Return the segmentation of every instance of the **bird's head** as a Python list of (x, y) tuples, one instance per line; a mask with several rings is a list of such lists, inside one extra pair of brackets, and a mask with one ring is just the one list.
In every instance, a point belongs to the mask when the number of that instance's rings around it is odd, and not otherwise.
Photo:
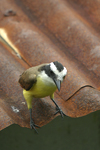
[(53, 81), (53, 82), (57, 87), (60, 92), (61, 83), (64, 79), (67, 73), (67, 69), (60, 63), (57, 61), (53, 62), (50, 62), (52, 63), (45, 65), (42, 67), (42, 71), (46, 72), (45, 73), (45, 78), (47, 75), (48, 79), (49, 81), (49, 79)]

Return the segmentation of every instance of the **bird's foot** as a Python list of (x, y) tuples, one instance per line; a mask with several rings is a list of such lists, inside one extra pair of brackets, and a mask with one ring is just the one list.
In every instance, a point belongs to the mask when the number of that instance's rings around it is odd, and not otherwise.
[(54, 115), (56, 115), (58, 113), (60, 113), (61, 117), (64, 118), (64, 116), (68, 116), (64, 113), (63, 113), (62, 109), (58, 106), (56, 106), (56, 110), (57, 110), (55, 114)]
[(37, 125), (33, 123), (35, 122), (31, 119), (30, 122), (30, 128), (35, 130), (38, 135), (38, 132), (35, 127), (41, 128)]

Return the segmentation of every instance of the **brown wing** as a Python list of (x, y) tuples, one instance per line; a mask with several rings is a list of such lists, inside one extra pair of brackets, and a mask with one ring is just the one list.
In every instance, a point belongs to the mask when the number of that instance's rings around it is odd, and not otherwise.
[[(19, 82), (22, 88), (24, 88), (26, 90), (30, 90), (30, 89), (37, 80), (36, 79), (37, 75), (38, 74), (34, 73), (34, 69), (31, 68), (29, 69), (22, 73), (22, 74), (19, 79)], [(33, 70), (33, 71), (32, 72), (32, 70)]]
[(42, 66), (47, 65), (47, 62), (46, 64), (42, 64), (38, 66), (32, 67), (23, 72), (19, 79), (19, 82), (22, 88), (24, 88), (26, 90), (30, 90), (30, 88), (34, 85), (32, 84), (36, 83), (37, 79), (37, 75), (40, 71)]

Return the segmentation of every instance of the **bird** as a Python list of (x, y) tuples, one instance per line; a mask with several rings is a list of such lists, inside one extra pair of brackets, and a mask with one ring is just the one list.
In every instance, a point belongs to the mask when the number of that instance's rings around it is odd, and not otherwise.
[(58, 91), (60, 91), (61, 85), (61, 83), (64, 79), (67, 73), (67, 69), (61, 63), (57, 61), (56, 61), (49, 63), (45, 63), (37, 66), (31, 67), (23, 72), (20, 76), (18, 81), (20, 85), (23, 89), (23, 95), (26, 101), (28, 109), (29, 109), (30, 117), (30, 128), (35, 130), (38, 133), (36, 129), (37, 126), (39, 129), (39, 126), (34, 123), (32, 116), (32, 102), (33, 98), (43, 98), (47, 96), (50, 96), (51, 101), (52, 100), (56, 107), (56, 113), (54, 114), (61, 113), (59, 114), (63, 117), (66, 116), (58, 105), (54, 99), (54, 93), (58, 88)]

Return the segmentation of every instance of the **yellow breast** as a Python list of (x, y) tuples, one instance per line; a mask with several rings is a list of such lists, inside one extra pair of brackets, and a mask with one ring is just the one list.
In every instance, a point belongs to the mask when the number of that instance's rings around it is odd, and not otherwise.
[(44, 81), (39, 77), (38, 77), (37, 81), (33, 86), (28, 92), (30, 94), (34, 97), (37, 98), (41, 98), (52, 95), (55, 91), (57, 88), (55, 84), (53, 83), (51, 83)]

